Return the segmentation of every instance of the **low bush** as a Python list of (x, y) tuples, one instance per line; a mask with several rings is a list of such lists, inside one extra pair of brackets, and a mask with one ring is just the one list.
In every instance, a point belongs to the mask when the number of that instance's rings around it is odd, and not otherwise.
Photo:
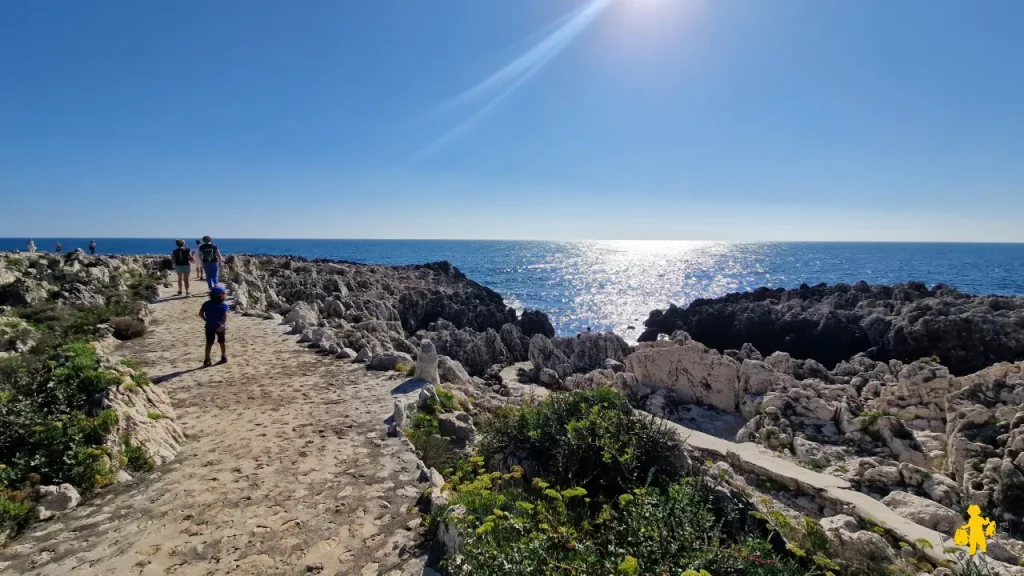
[(437, 399), (432, 399), (422, 406), (412, 417), (411, 423), (405, 433), (407, 438), (416, 449), (420, 459), (427, 468), (434, 468), (440, 471), (446, 470), (459, 456), (459, 452), (452, 445), (450, 440), (439, 435), (438, 418), (440, 414), (457, 410), (459, 405), (453, 394), (449, 391), (439, 387), (436, 389)]
[(12, 309), (13, 313), (27, 322), (36, 329), (53, 334), (57, 340), (86, 339), (95, 337), (97, 326), (110, 323), (117, 318), (132, 319), (138, 317), (144, 304), (138, 301), (126, 299), (122, 296), (110, 297), (105, 306), (81, 307), (73, 307), (54, 302), (48, 302), (35, 306)]
[(122, 434), (120, 438), (123, 448), (124, 467), (133, 472), (144, 472), (151, 471), (155, 466), (154, 460), (142, 446), (135, 445), (128, 434)]
[(0, 489), (0, 542), (4, 537), (15, 533), (23, 527), (28, 522), (32, 508), (32, 503), (23, 497), (19, 498), (16, 493), (7, 491)]
[(622, 395), (610, 389), (598, 389), (571, 393), (553, 394), (535, 406), (502, 409), (487, 421), (477, 452), (487, 461), (507, 459), (509, 455), (532, 462), (530, 471), (561, 486), (580, 486), (594, 496), (611, 497), (642, 487), (665, 488), (684, 472), (680, 458), (682, 446), (674, 434), (651, 417), (634, 411)]
[(137, 318), (126, 317), (112, 318), (109, 323), (113, 330), (113, 335), (116, 339), (124, 341), (129, 340), (143, 336), (146, 332), (147, 328), (146, 323)]
[[(451, 521), (459, 523), (464, 545), (462, 552), (446, 558), (442, 567), (451, 575), (504, 576), (543, 574), (669, 576), (711, 574), (718, 576), (823, 576), (828, 570), (805, 556), (775, 549), (766, 539), (769, 530), (726, 500), (715, 497), (715, 488), (702, 466), (686, 464), (679, 439), (657, 422), (632, 410), (623, 396), (608, 389), (553, 394), (537, 405), (499, 410), (485, 426), (476, 456), (456, 460), (445, 471), (448, 505), (465, 507), (465, 515)], [(448, 508), (432, 511), (426, 522), (428, 538), (435, 533)]]
[[(724, 576), (808, 576), (825, 572), (775, 552), (767, 541), (743, 535), (729, 535), (723, 528), (724, 514), (713, 502), (711, 489), (700, 477), (683, 478), (663, 489), (639, 488), (597, 506), (584, 488), (560, 488), (537, 478), (528, 483), (517, 466), (509, 473), (486, 472), (479, 457), (477, 476), (467, 482), (454, 478), (453, 504), (465, 506), (467, 513), (460, 521), (465, 541), (463, 552), (446, 559), (445, 567), (451, 575), (511, 576), (541, 574), (615, 575), (677, 575), (690, 570)], [(435, 529), (444, 513), (437, 513), (428, 522), (428, 530)]]
[(102, 447), (105, 438), (118, 424), (117, 414), (107, 409), (91, 417), (86, 412), (96, 394), (121, 383), (117, 374), (101, 370), (97, 353), (93, 347), (83, 342), (75, 342), (6, 358), (0, 363), (0, 463), (6, 467), (0, 477), (0, 488), (16, 488), (31, 474), (37, 474), (43, 484), (69, 483), (87, 493), (110, 482), (117, 471), (111, 457)]

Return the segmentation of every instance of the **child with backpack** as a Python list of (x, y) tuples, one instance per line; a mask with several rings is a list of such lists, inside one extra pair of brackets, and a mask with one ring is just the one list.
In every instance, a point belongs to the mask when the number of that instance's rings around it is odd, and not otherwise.
[(187, 248), (184, 240), (179, 239), (175, 241), (176, 247), (171, 256), (177, 277), (178, 285), (178, 290), (177, 295), (182, 295), (182, 288), (184, 284), (185, 295), (190, 296), (189, 278), (191, 271), (191, 265), (193, 258), (191, 251)]
[(212, 243), (212, 239), (208, 236), (203, 236), (203, 243), (199, 246), (198, 251), (200, 255), (208, 286), (211, 290), (218, 285), (219, 264), (224, 260), (217, 246)]
[(215, 338), (220, 345), (221, 357), (217, 364), (227, 364), (225, 337), (227, 319), (229, 311), (229, 306), (226, 302), (226, 293), (223, 287), (215, 286), (210, 291), (210, 298), (202, 306), (198, 315), (205, 320), (205, 330), (206, 342), (203, 366), (207, 367), (212, 365), (210, 354)]

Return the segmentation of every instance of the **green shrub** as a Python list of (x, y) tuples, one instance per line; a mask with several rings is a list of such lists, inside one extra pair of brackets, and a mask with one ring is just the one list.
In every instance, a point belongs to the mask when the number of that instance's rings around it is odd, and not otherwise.
[(32, 507), (32, 503), (26, 499), (19, 499), (15, 498), (15, 493), (0, 490), (0, 540), (3, 536), (15, 533), (27, 524)]
[(432, 402), (430, 408), (436, 412), (447, 413), (463, 410), (461, 404), (452, 391), (441, 387), (435, 389), (438, 399), (438, 400), (435, 406)]
[(147, 472), (153, 470), (155, 463), (144, 447), (137, 445), (133, 443), (130, 436), (126, 434), (122, 434), (120, 438), (123, 448), (123, 456), (125, 460), (125, 467), (129, 470), (135, 472)]
[[(445, 471), (445, 493), (451, 506), (463, 506), (467, 514), (458, 520), (466, 543), (462, 552), (446, 559), (444, 566), (451, 575), (496, 576), (537, 574), (669, 576), (712, 574), (716, 576), (823, 576), (828, 570), (811, 558), (774, 550), (762, 533), (731, 505), (715, 497), (715, 490), (701, 467), (684, 467), (677, 458), (682, 447), (672, 433), (630, 409), (621, 395), (608, 389), (554, 394), (538, 405), (500, 410), (484, 428), (476, 456), (454, 460)], [(446, 511), (433, 509), (425, 524), (428, 536), (434, 534)], [(512, 453), (520, 463), (501, 470), (487, 469)], [(535, 474), (528, 478), (524, 466)], [(818, 545), (817, 531), (811, 538)]]
[(151, 411), (147, 413), (147, 417), (152, 420), (159, 420), (165, 417), (159, 412), (153, 411)]
[(111, 323), (113, 319), (123, 318), (130, 319), (138, 317), (144, 305), (138, 301), (126, 299), (120, 295), (109, 298), (105, 306), (78, 308), (51, 301), (35, 306), (18, 308), (14, 309), (15, 314), (37, 329), (57, 334), (61, 340), (89, 338), (94, 336), (98, 325)]
[(441, 472), (453, 463), (458, 456), (458, 452), (453, 448), (449, 440), (440, 436), (439, 431), (437, 414), (442, 413), (438, 404), (432, 404), (424, 407), (413, 415), (411, 423), (406, 432), (406, 436), (416, 449), (421, 460), (427, 468), (435, 468)]
[(440, 471), (444, 471), (458, 459), (459, 451), (454, 448), (450, 440), (439, 435), (438, 415), (453, 412), (460, 409), (460, 405), (452, 392), (443, 388), (438, 387), (436, 391), (438, 398), (430, 401), (420, 408), (412, 417), (411, 422), (405, 433), (407, 438), (414, 446), (424, 464), (429, 468), (435, 468)]
[(141, 369), (136, 369), (133, 373), (131, 378), (134, 385), (139, 388), (143, 388), (152, 384), (152, 381), (147, 372)]
[(452, 446), (450, 440), (435, 434), (426, 434), (413, 428), (405, 435), (416, 449), (420, 459), (427, 468), (434, 468), (438, 470), (444, 470), (454, 463), (459, 454)]
[(68, 482), (86, 493), (110, 482), (116, 470), (109, 457), (101, 448), (105, 438), (117, 425), (117, 415), (112, 411), (104, 411), (92, 418), (84, 411), (97, 394), (120, 383), (120, 377), (114, 373), (100, 370), (98, 355), (93, 347), (83, 342), (72, 343), (34, 350), (32, 354), (21, 354), (0, 361), (0, 463), (6, 467), (0, 477), (1, 487), (16, 488), (32, 473), (39, 475), (43, 483), (50, 484)]
[(538, 478), (526, 485), (519, 469), (506, 474), (483, 472), (474, 481), (458, 486), (452, 502), (467, 507), (462, 533), (466, 535), (464, 551), (445, 562), (450, 574), (459, 575), (605, 574), (612, 575), (625, 573), (641, 575), (680, 574), (687, 570), (705, 570), (717, 576), (803, 576), (814, 572), (774, 553), (766, 542), (754, 540), (731, 541), (722, 533), (722, 519), (712, 504), (710, 488), (698, 478), (684, 479), (663, 489), (636, 489), (595, 510), (584, 488), (558, 489)]
[(682, 446), (674, 434), (651, 417), (634, 411), (622, 395), (610, 389), (597, 389), (570, 393), (554, 393), (536, 406), (503, 409), (486, 422), (478, 450), (487, 462), (513, 453), (531, 462), (540, 476), (562, 486), (581, 486), (593, 495), (608, 498), (642, 487), (666, 488), (683, 472), (679, 458)]

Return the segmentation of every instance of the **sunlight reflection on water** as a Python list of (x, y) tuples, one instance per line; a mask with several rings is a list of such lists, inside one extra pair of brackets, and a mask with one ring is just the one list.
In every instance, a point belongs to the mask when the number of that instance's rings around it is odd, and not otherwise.
[[(763, 286), (792, 288), (802, 284), (867, 281), (884, 284), (917, 280), (931, 284), (943, 282), (969, 293), (1024, 295), (1024, 244), (847, 243), (742, 243), (670, 241), (612, 241), (584, 242), (511, 241), (218, 239), (217, 243), (224, 253), (290, 254), (312, 258), (328, 258), (374, 264), (399, 265), (449, 260), (470, 278), (497, 291), (517, 310), (538, 309), (549, 314), (558, 333), (567, 336), (591, 327), (595, 331), (612, 329), (631, 342), (643, 331), (643, 322), (653, 308), (664, 308), (671, 302), (684, 305), (699, 297), (713, 297)], [(99, 239), (100, 252), (127, 254), (167, 253), (174, 246), (171, 239)], [(26, 239), (0, 239), (0, 250), (22, 250)], [(85, 247), (91, 239), (61, 239), (66, 250)], [(37, 246), (52, 246), (55, 240), (35, 238)]]

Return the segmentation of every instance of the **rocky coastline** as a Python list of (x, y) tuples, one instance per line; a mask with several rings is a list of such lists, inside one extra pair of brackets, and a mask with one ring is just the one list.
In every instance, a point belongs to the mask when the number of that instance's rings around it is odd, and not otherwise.
[(717, 299), (698, 299), (685, 308), (674, 306), (651, 312), (639, 341), (654, 341), (661, 335), (669, 336), (678, 330), (686, 331), (695, 339), (721, 352), (751, 344), (763, 353), (785, 352), (796, 358), (815, 360), (829, 367), (859, 354), (883, 363), (893, 359), (908, 362), (934, 356), (956, 375), (966, 375), (1000, 362), (1024, 359), (1024, 297), (970, 295), (941, 284), (929, 288), (921, 282), (909, 282), (890, 286), (870, 285), (862, 281), (854, 284), (802, 286), (792, 290), (761, 287), (750, 292), (732, 293)]
[[(376, 370), (415, 365), (427, 346), (439, 357), (437, 386), (450, 385), (460, 397), (482, 396), (509, 402), (509, 381), (500, 377), (502, 369), (521, 362), (516, 379), (521, 385), (555, 390), (618, 389), (637, 409), (699, 429), (701, 421), (730, 421), (739, 429), (729, 440), (759, 444), (787, 460), (836, 478), (927, 528), (949, 535), (968, 504), (978, 504), (1001, 526), (995, 541), (996, 559), (1013, 565), (1024, 559), (1024, 545), (1020, 541), (1024, 496), (1024, 327), (1024, 298), (967, 295), (942, 285), (928, 288), (922, 284), (806, 286), (793, 290), (762, 289), (652, 312), (638, 346), (631, 346), (616, 334), (583, 333), (575, 337), (556, 337), (547, 316), (534, 310), (519, 317), (496, 293), (472, 281), (446, 262), (396, 268), (294, 258), (237, 256), (228, 260), (226, 277), (237, 298), (239, 312), (287, 321), (302, 344)], [(824, 502), (805, 499), (796, 504), (783, 494), (770, 495), (788, 513), (826, 519), (837, 513)], [(471, 416), (449, 424), (464, 440), (474, 438)], [(403, 422), (428, 400), (395, 409)], [(415, 372), (432, 374), (431, 368), (419, 366)]]
[[(686, 461), (711, 457), (715, 479), (727, 479), (728, 498), (765, 514), (818, 522), (844, 556), (837, 559), (845, 568), (928, 562), (933, 574), (944, 574), (942, 546), (903, 541), (913, 530), (872, 524), (876, 520), (833, 494), (839, 485), (939, 539), (952, 536), (968, 505), (976, 504), (1000, 526), (989, 547), (991, 574), (1023, 574), (1024, 488), (1024, 297), (971, 296), (941, 285), (929, 288), (922, 284), (805, 286), (792, 290), (764, 288), (651, 312), (637, 346), (610, 332), (557, 336), (547, 315), (536, 310), (517, 314), (496, 292), (468, 278), (448, 262), (393, 267), (279, 256), (229, 255), (221, 275), (238, 313), (286, 324), (298, 343), (321, 354), (378, 371), (400, 371), (419, 384), (408, 398), (398, 397), (386, 429), (427, 460), (416, 426), (433, 421), (433, 433), (458, 453), (471, 453), (482, 436), (476, 426), (508, 406), (529, 406), (549, 393), (615, 389), (636, 410), (682, 426), (682, 434), (705, 432), (756, 457), (737, 456), (728, 448), (684, 447)], [(108, 306), (112, 293), (153, 290), (129, 282), (170, 264), (164, 257), (89, 258), (77, 254), (10, 258), (0, 272), (0, 302), (6, 314), (0, 337), (4, 355), (23, 354), (39, 340), (37, 330), (14, 312), (57, 305), (72, 309)], [(107, 394), (133, 430), (155, 425), (122, 406), (118, 395), (135, 394), (132, 369), (101, 358), (102, 366), (125, 381)], [(448, 483), (439, 471), (421, 462), (426, 509), (446, 507)], [(183, 435), (176, 429), (157, 433), (148, 450), (161, 461), (172, 458)], [(458, 553), (460, 538), (453, 522), (441, 522), (437, 537), (444, 554)], [(807, 470), (810, 480), (773, 472), (762, 460)], [(117, 335), (113, 320), (95, 328), (100, 342)], [(502, 469), (530, 465), (511, 453)], [(118, 322), (145, 322), (145, 313)], [(159, 411), (173, 410), (158, 397)]]

